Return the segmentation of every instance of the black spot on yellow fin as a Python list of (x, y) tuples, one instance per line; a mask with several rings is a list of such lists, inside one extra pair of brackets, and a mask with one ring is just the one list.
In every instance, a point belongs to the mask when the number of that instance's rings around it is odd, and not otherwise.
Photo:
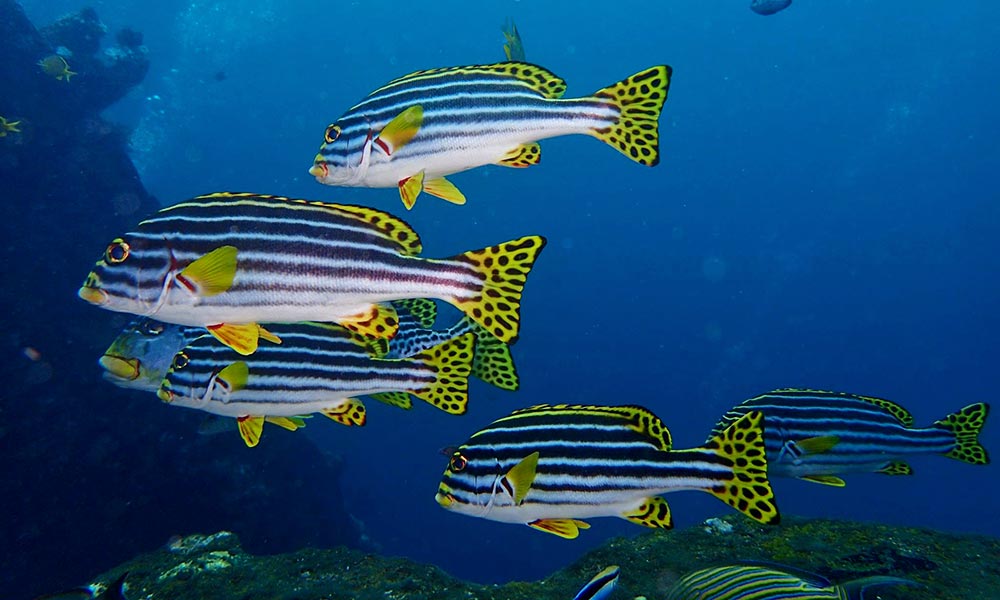
[(825, 485), (836, 487), (845, 487), (846, 482), (842, 479), (833, 475), (818, 475), (804, 475), (798, 478), (803, 480)]
[(519, 333), (521, 296), (529, 272), (546, 242), (541, 236), (528, 236), (487, 248), (467, 252), (452, 259), (471, 265), (482, 276), (482, 286), (479, 293), (467, 298), (454, 298), (449, 301), (498, 339), (506, 343), (513, 343)]
[(901, 461), (895, 461), (889, 463), (876, 472), (887, 475), (913, 475), (914, 471), (910, 465)]
[(412, 299), (408, 299), (392, 301), (391, 303), (398, 308), (401, 307), (415, 317), (421, 326), (428, 329), (433, 327), (437, 316), (437, 305), (433, 300), (424, 298), (416, 298)]
[(511, 353), (509, 345), (497, 339), (469, 317), (465, 316), (462, 324), (475, 334), (474, 351), (472, 370), (472, 375), (503, 390), (516, 391), (519, 387), (519, 377)]
[(412, 402), (409, 393), (400, 391), (392, 391), (390, 392), (383, 392), (370, 395), (370, 397), (385, 404), (406, 410), (410, 410), (412, 407)]
[(645, 499), (636, 510), (623, 514), (622, 518), (639, 525), (651, 528), (666, 529), (670, 529), (673, 527), (672, 516), (667, 502), (661, 496), (653, 496)]
[(396, 333), (398, 329), (398, 318), (394, 307), (390, 304), (371, 304), (358, 314), (337, 318), (336, 322), (349, 330), (364, 336), (385, 339), (391, 339)]
[(611, 126), (594, 131), (593, 135), (610, 145), (634, 161), (647, 166), (655, 166), (659, 161), (658, 122), (662, 108), (667, 97), (672, 70), (669, 66), (662, 65), (649, 68), (615, 84), (597, 91), (593, 97), (610, 104), (619, 110), (619, 117)]
[(524, 83), (544, 97), (550, 99), (558, 99), (565, 93), (567, 86), (565, 81), (543, 67), (529, 63), (521, 62), (502, 62), (504, 63), (440, 68), (417, 71), (393, 80), (371, 93), (369, 98), (400, 83), (424, 79), (428, 80), (446, 78), (452, 76), (463, 76), (490, 75), (513, 78)]
[(743, 416), (706, 444), (705, 449), (713, 450), (732, 465), (732, 473), (728, 482), (716, 488), (706, 490), (728, 504), (756, 521), (767, 524), (777, 524), (780, 520), (772, 489), (767, 476), (767, 463), (762, 425), (764, 416), (760, 411), (752, 411)]
[(363, 426), (366, 422), (366, 408), (361, 400), (354, 398), (350, 398), (333, 407), (324, 409), (320, 412), (325, 416), (341, 424), (348, 426)]
[(589, 529), (590, 525), (583, 521), (575, 519), (542, 519), (526, 523), (528, 526), (538, 530), (553, 534), (566, 539), (573, 539), (577, 538), (581, 529)]
[(990, 462), (986, 449), (980, 444), (978, 437), (984, 425), (989, 412), (989, 405), (985, 403), (977, 403), (965, 407), (958, 411), (934, 423), (935, 427), (942, 428), (955, 433), (955, 445), (953, 449), (945, 454), (945, 456), (973, 464), (986, 464)]
[(497, 165), (518, 168), (523, 168), (538, 164), (540, 163), (541, 155), (541, 149), (539, 144), (536, 142), (518, 146), (513, 149), (503, 158), (497, 162)]
[(473, 334), (469, 333), (433, 347), (405, 360), (422, 363), (432, 368), (435, 373), (435, 380), (422, 389), (411, 391), (415, 396), (450, 414), (464, 414), (467, 408), (468, 398), (468, 378), (471, 372)]

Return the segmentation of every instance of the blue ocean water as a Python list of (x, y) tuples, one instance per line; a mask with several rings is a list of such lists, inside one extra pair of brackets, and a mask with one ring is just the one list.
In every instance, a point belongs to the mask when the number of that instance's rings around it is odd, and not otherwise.
[[(433, 563), (462, 578), (493, 582), (539, 578), (613, 536), (640, 534), (642, 529), (615, 519), (596, 519), (578, 540), (567, 541), (523, 527), (473, 519), (441, 510), (432, 499), (447, 459), (438, 452), (515, 408), (544, 402), (641, 403), (663, 418), (679, 447), (698, 445), (724, 410), (748, 397), (779, 387), (812, 387), (880, 396), (900, 402), (924, 425), (971, 402), (992, 401), (997, 387), (1000, 205), (996, 187), (1000, 54), (1000, 7), (988, 1), (958, 3), (796, 0), (788, 10), (763, 18), (741, 1), (603, 4), (584, 2), (435, 2), (418, 7), (404, 2), (285, 3), (268, 0), (134, 4), (107, 0), (94, 5), (111, 30), (127, 25), (143, 32), (152, 63), (144, 83), (106, 115), (133, 127), (133, 157), (147, 188), (165, 204), (214, 190), (250, 191), (374, 206), (404, 217), (423, 236), (426, 256), (445, 256), (531, 233), (549, 238), (525, 291), (521, 340), (513, 347), (523, 389), (509, 394), (474, 381), (468, 414), (457, 418), (419, 404), (408, 414), (375, 404), (363, 429), (314, 422), (302, 433), (302, 453), (324, 450), (343, 457), (345, 506), (380, 551)], [(500, 25), (509, 16), (518, 23), (529, 59), (567, 79), (569, 96), (584, 95), (653, 64), (670, 63), (675, 73), (661, 123), (661, 164), (651, 170), (637, 165), (595, 140), (576, 137), (544, 141), (542, 165), (519, 171), (490, 166), (450, 177), (470, 199), (462, 208), (425, 196), (405, 215), (395, 191), (319, 187), (307, 173), (326, 126), (377, 85), (416, 69), (502, 60)], [(788, 480), (774, 481), (779, 505), (786, 514), (837, 517), (1000, 535), (997, 467), (973, 467), (937, 456), (914, 461), (915, 476), (852, 475), (843, 490)], [(705, 494), (681, 493), (668, 497), (679, 528), (730, 510)], [(79, 4), (30, 0), (23, 5), (34, 22), (47, 23)], [(1000, 426), (988, 423), (981, 442), (1000, 453)], [(99, 248), (80, 248), (82, 277)], [(260, 514), (255, 518), (294, 520), (295, 514)], [(108, 386), (100, 394), (110, 402), (118, 392)], [(107, 494), (83, 485), (80, 495)]]

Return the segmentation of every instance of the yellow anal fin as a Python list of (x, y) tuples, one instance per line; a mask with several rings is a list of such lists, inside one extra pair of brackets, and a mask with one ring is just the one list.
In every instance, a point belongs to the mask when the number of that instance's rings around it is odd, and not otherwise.
[(636, 509), (628, 513), (622, 514), (622, 518), (634, 523), (645, 527), (663, 529), (671, 529), (673, 525), (671, 512), (667, 503), (661, 496), (654, 496), (645, 499)]
[(661, 65), (646, 69), (620, 82), (600, 90), (594, 94), (595, 98), (618, 109), (619, 115), (615, 122), (607, 127), (593, 131), (593, 135), (610, 145), (634, 161), (646, 166), (655, 166), (659, 161), (658, 120), (667, 95), (672, 71), (669, 66)]
[(902, 461), (894, 461), (889, 463), (876, 472), (887, 475), (912, 475), (915, 473), (909, 464)]
[(456, 186), (443, 177), (439, 177), (431, 179), (425, 179), (423, 183), (423, 191), (433, 196), (440, 198), (457, 205), (464, 205), (466, 202), (466, 198)]
[(450, 414), (464, 414), (467, 408), (468, 398), (468, 378), (471, 372), (473, 334), (468, 333), (433, 347), (405, 360), (411, 362), (421, 363), (432, 369), (435, 375), (434, 380), (422, 389), (412, 391), (413, 395)]
[(295, 431), (298, 429), (305, 427), (305, 417), (293, 416), (295, 417), (285, 417), (281, 416), (277, 417), (273, 416), (264, 417), (265, 422), (273, 424), (283, 428), (289, 431)]
[(363, 426), (366, 422), (366, 410), (362, 401), (354, 398), (351, 398), (334, 407), (328, 408), (321, 411), (323, 415), (341, 424), (348, 426)]
[(245, 416), (237, 418), (238, 430), (247, 447), (255, 447), (259, 442), (261, 437), (264, 421), (264, 416)]
[(577, 538), (581, 529), (589, 529), (590, 525), (583, 521), (575, 519), (541, 519), (526, 523), (528, 526), (538, 530), (553, 534), (566, 539), (573, 539)]
[(232, 324), (224, 323), (216, 325), (207, 326), (207, 330), (219, 341), (242, 355), (251, 355), (258, 349), (261, 327), (257, 323), (240, 324)]
[(509, 345), (499, 340), (469, 317), (463, 317), (475, 335), (474, 352), (472, 367), (472, 375), (498, 388), (511, 391), (519, 390), (519, 378)]
[(214, 387), (226, 397), (245, 388), (249, 379), (249, 368), (246, 362), (242, 361), (237, 361), (225, 367), (214, 376), (213, 381)]
[(424, 171), (419, 172), (398, 182), (400, 197), (406, 209), (409, 210), (413, 208), (418, 197), (424, 186)]
[(391, 156), (400, 148), (410, 141), (418, 132), (422, 124), (423, 110), (420, 105), (413, 105), (404, 110), (389, 122), (379, 133), (374, 142), (387, 156)]
[(818, 474), (814, 475), (804, 475), (799, 477), (800, 479), (811, 482), (834, 487), (844, 487), (847, 483), (842, 479), (833, 475)]
[(496, 338), (505, 343), (514, 343), (519, 333), (521, 295), (529, 273), (546, 242), (542, 236), (528, 236), (490, 247), (465, 253), (452, 259), (470, 266), (482, 275), (482, 288), (468, 298), (454, 298), (449, 301), (458, 308)]
[(985, 403), (977, 403), (965, 407), (958, 411), (934, 423), (934, 427), (942, 428), (955, 433), (955, 446), (945, 456), (973, 464), (983, 465), (990, 463), (987, 451), (980, 443), (978, 437), (989, 413), (989, 405)]
[(195, 260), (182, 270), (176, 277), (177, 282), (199, 297), (208, 297), (220, 294), (228, 290), (232, 287), (235, 277), (237, 265), (237, 249), (233, 246), (221, 246)]
[(385, 404), (406, 410), (410, 410), (412, 407), (412, 402), (409, 393), (398, 391), (392, 391), (390, 392), (383, 392), (369, 395), (370, 397)]
[(340, 325), (356, 333), (366, 336), (383, 339), (391, 339), (396, 333), (398, 329), (398, 317), (394, 308), (389, 304), (372, 304), (367, 307), (357, 314), (344, 317), (337, 317), (336, 322)]
[(430, 328), (434, 326), (437, 316), (437, 305), (433, 300), (424, 298), (414, 298), (394, 301), (391, 303), (398, 308), (401, 308), (410, 313), (419, 323), (423, 328)]
[(497, 162), (498, 165), (516, 168), (524, 168), (535, 165), (540, 163), (541, 155), (541, 150), (540, 146), (537, 142), (518, 146), (513, 149), (503, 158)]
[(718, 487), (706, 489), (718, 498), (756, 521), (766, 524), (777, 524), (780, 520), (772, 489), (767, 476), (767, 463), (765, 451), (764, 434), (762, 427), (764, 417), (761, 411), (752, 411), (740, 418), (722, 432), (710, 439), (705, 448), (711, 450), (732, 465), (732, 472), (728, 481)]

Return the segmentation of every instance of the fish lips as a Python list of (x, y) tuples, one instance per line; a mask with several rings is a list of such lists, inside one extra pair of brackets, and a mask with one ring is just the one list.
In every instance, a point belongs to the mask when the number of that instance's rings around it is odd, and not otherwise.
[(96, 288), (86, 286), (82, 286), (78, 291), (78, 296), (82, 299), (92, 304), (99, 306), (105, 305), (108, 302), (109, 298), (108, 294), (104, 291)]
[(127, 358), (115, 355), (105, 354), (98, 361), (101, 367), (106, 371), (106, 375), (112, 378), (128, 381), (134, 381), (140, 376), (140, 371), (141, 361), (136, 358)]
[(455, 502), (454, 497), (450, 494), (439, 490), (435, 497), (436, 502), (442, 507), (447, 509), (451, 507)]

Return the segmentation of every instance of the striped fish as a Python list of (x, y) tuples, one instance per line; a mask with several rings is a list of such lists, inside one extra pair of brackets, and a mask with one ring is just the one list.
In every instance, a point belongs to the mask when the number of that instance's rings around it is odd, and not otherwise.
[(251, 356), (243, 357), (210, 336), (201, 336), (177, 354), (158, 392), (160, 399), (175, 405), (198, 409), (214, 414), (252, 420), (259, 425), (263, 416), (291, 416), (321, 413), (343, 424), (364, 425), (365, 407), (357, 397), (388, 392), (408, 392), (449, 413), (462, 414), (466, 411), (468, 377), (471, 366), (472, 334), (467, 334), (407, 359), (385, 360), (374, 358), (367, 340), (336, 325), (305, 322), (269, 325), (286, 343), (263, 346)]
[[(196, 339), (203, 336), (210, 338), (203, 329), (164, 323), (141, 317), (129, 324), (112, 343), (99, 360), (99, 364), (104, 370), (104, 378), (120, 387), (151, 392), (158, 391), (177, 353)], [(199, 433), (213, 433), (234, 428), (242, 432), (254, 424), (236, 423), (237, 427), (219, 424), (220, 419), (210, 415), (199, 427)], [(265, 416), (262, 420), (287, 430), (294, 431), (305, 426), (304, 417)], [(248, 445), (255, 445), (260, 436), (259, 431), (256, 436), (247, 435), (243, 436)]]
[(372, 92), (326, 129), (323, 143), (309, 172), (322, 184), (353, 187), (398, 187), (404, 206), (411, 209), (421, 191), (456, 204), (465, 204), (465, 196), (444, 176), (489, 164), (526, 168), (541, 161), (540, 139), (579, 133), (599, 138), (641, 165), (654, 166), (659, 162), (658, 120), (667, 95), (672, 69), (667, 66), (654, 66), (586, 97), (561, 100), (567, 83), (542, 67), (522, 62), (504, 63), (423, 70), (395, 79)]
[(432, 329), (436, 315), (436, 306), (433, 301), (418, 299), (411, 301), (397, 301), (392, 303), (399, 320), (398, 332), (388, 343), (388, 351), (383, 358), (405, 358), (467, 333), (475, 334), (473, 352), (472, 375), (501, 389), (516, 391), (519, 387), (519, 379), (509, 347), (485, 331), (469, 317), (464, 317), (452, 326), (443, 330)]
[(743, 564), (703, 569), (684, 576), (669, 588), (666, 598), (670, 600), (863, 600), (865, 590), (876, 586), (893, 585), (917, 585), (910, 580), (883, 576), (866, 577), (837, 585), (818, 575), (778, 565)]
[(884, 399), (844, 393), (801, 389), (780, 389), (748, 400), (727, 412), (713, 430), (713, 434), (723, 430), (749, 412), (762, 412), (765, 416), (765, 437), (770, 475), (796, 478), (841, 487), (846, 484), (837, 474), (853, 472), (877, 472), (893, 475), (912, 474), (912, 469), (903, 459), (918, 454), (940, 454), (973, 464), (988, 464), (987, 451), (979, 443), (978, 436), (989, 411), (989, 405), (984, 403), (972, 404), (924, 428), (913, 428), (914, 419), (907, 410), (895, 403)]
[(405, 298), (437, 298), (453, 304), (502, 341), (509, 342), (518, 336), (520, 299), (526, 277), (546, 240), (534, 235), (442, 260), (418, 258), (421, 248), (418, 236), (406, 223), (386, 213), (362, 207), (321, 203), (252, 194), (219, 193), (200, 197), (163, 209), (132, 232), (111, 242), (79, 291), (81, 298), (110, 310), (152, 317), (165, 322), (206, 327), (219, 340), (245, 355), (254, 352), (261, 337), (278, 344), (281, 339), (260, 326), (258, 322), (332, 321), (366, 335), (390, 338), (398, 326), (392, 307), (381, 303)]
[(669, 432), (657, 416), (640, 406), (542, 405), (516, 411), (479, 431), (453, 453), (435, 499), (444, 508), (472, 516), (503, 522), (519, 523), (566, 538), (577, 538), (579, 528), (590, 528), (584, 517), (616, 516), (647, 527), (670, 528), (673, 520), (661, 493), (684, 490), (706, 491), (761, 523), (777, 523), (779, 518), (767, 474), (760, 413), (751, 413), (708, 442), (704, 447), (673, 451)]

